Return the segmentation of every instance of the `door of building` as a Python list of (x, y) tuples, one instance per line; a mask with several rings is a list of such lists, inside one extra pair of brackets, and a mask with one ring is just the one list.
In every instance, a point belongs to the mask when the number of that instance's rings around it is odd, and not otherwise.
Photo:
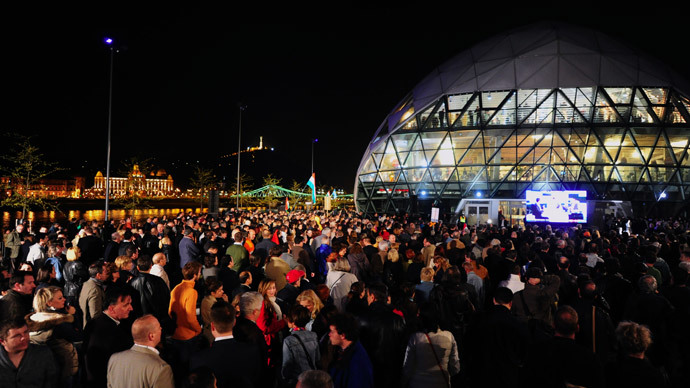
[(487, 224), (489, 217), (489, 204), (479, 203), (471, 203), (466, 206), (465, 213), (467, 220), (467, 224), (475, 226), (481, 224)]

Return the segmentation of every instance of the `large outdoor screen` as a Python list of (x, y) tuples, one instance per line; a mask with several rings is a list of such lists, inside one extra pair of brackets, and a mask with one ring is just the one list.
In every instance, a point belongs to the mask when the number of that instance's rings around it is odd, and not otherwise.
[(534, 191), (528, 190), (526, 193), (526, 222), (533, 222), (568, 223), (587, 223), (587, 195), (586, 191)]

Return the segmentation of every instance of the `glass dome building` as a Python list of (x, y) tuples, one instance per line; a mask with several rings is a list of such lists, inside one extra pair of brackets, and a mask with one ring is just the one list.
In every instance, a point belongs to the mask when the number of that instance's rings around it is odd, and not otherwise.
[(365, 213), (411, 211), (433, 205), (447, 210), (456, 207), (462, 198), (525, 198), (525, 190), (586, 190), (592, 200), (657, 201), (661, 198), (670, 203), (681, 203), (690, 197), (690, 160), (688, 154), (688, 140), (690, 136), (690, 90), (687, 81), (669, 68), (626, 44), (598, 32), (568, 25), (543, 23), (511, 31), (478, 44), (447, 61), (422, 80), (387, 116), (374, 135), (360, 162), (355, 181), (355, 201), (359, 210)]

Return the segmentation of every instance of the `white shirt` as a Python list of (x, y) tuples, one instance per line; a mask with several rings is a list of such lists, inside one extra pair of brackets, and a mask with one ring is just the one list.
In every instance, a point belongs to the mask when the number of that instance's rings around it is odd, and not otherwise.
[(135, 343), (134, 346), (136, 346), (146, 348), (154, 352), (158, 355), (159, 355), (159, 351), (156, 348), (144, 345), (138, 344)]
[(170, 288), (169, 279), (167, 274), (162, 266), (158, 264), (155, 264), (151, 267), (150, 274), (155, 275), (163, 279), (166, 284), (169, 290)]
[(218, 337), (215, 338), (214, 342), (228, 339), (232, 339), (235, 337), (232, 334), (231, 335)]
[(524, 289), (524, 284), (520, 279), (520, 275), (512, 274), (511, 274), (509, 279), (501, 281), (498, 286), (500, 287), (504, 287), (508, 288), (514, 293), (515, 293)]
[(45, 253), (40, 243), (36, 243), (32, 245), (31, 244), (30, 248), (26, 261), (31, 263), (33, 265), (35, 261), (35, 260), (44, 259), (45, 257)]

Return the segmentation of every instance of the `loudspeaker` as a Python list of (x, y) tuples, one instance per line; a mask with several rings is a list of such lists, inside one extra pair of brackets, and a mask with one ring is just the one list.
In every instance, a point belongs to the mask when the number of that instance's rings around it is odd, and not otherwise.
[(213, 216), (217, 216), (219, 212), (219, 191), (217, 190), (211, 190), (210, 189), (209, 194), (208, 213)]

